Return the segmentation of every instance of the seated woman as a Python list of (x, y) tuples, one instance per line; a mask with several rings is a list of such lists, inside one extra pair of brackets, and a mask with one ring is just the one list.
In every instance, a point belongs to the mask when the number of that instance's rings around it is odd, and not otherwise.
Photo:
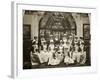
[(57, 57), (59, 56), (57, 51), (55, 49), (55, 53), (54, 51), (53, 56), (50, 60), (48, 64), (49, 65), (59, 65), (60, 63), (60, 59)]
[[(60, 44), (56, 43), (54, 49), (53, 53), (52, 51), (53, 54), (51, 58), (49, 60), (48, 65), (58, 65), (62, 62), (63, 58), (63, 53), (61, 49), (59, 52), (59, 45)], [(60, 46), (60, 48), (62, 47), (64, 46)]]
[(46, 41), (45, 40), (43, 41), (42, 42), (41, 48), (42, 46), (39, 56), (38, 54), (40, 61), (40, 63), (46, 63), (48, 60), (48, 54)]
[(60, 51), (58, 51), (56, 57), (59, 61), (59, 65), (62, 61), (63, 62), (64, 57), (64, 53)]
[(79, 63), (80, 63), (80, 55), (81, 55), (79, 51), (79, 44), (78, 43), (74, 45), (74, 50), (72, 58), (74, 61), (74, 62)]
[(64, 62), (66, 65), (71, 64), (75, 63), (74, 62), (74, 61), (69, 55), (70, 51), (69, 53), (68, 48), (66, 48), (65, 50), (64, 48), (64, 53), (65, 59), (64, 57)]
[(38, 55), (39, 53), (37, 48), (36, 50), (32, 50), (30, 53), (30, 56), (32, 68), (34, 68), (39, 67), (37, 66), (41, 63), (40, 62)]
[(58, 44), (55, 45), (55, 52), (56, 50), (55, 54), (54, 54), (56, 59), (59, 65), (63, 60), (64, 56), (63, 48), (63, 44), (62, 43), (64, 42), (60, 41), (60, 45)]
[(80, 64), (85, 64), (86, 60), (86, 53), (84, 45), (84, 43), (81, 43), (80, 46), (81, 51), (80, 54), (81, 52), (80, 60)]

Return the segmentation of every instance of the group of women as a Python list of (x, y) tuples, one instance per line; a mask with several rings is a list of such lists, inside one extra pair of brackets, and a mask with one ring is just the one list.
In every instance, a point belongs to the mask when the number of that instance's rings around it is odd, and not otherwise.
[(75, 64), (85, 64), (86, 62), (86, 54), (84, 42), (83, 38), (81, 37), (74, 36), (70, 35), (66, 37), (66, 35), (63, 36), (62, 39), (58, 39), (57, 37), (53, 38), (52, 36), (54, 35), (51, 35), (51, 37), (48, 42), (44, 37), (41, 37), (40, 42), (40, 44), (38, 38), (34, 38), (34, 40), (32, 42), (32, 51), (30, 52), (31, 60), (32, 65), (38, 65), (42, 64), (51, 65), (60, 65), (62, 63), (66, 65)]

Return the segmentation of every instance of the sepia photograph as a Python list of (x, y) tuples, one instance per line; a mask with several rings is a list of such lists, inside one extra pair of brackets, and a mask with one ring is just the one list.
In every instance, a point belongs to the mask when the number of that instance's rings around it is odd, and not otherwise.
[(23, 10), (23, 49), (23, 69), (33, 69), (52, 68), (59, 68), (76, 67), (80, 67), (91, 66), (91, 35), (90, 31), (91, 25), (90, 23), (91, 13), (73, 12), (69, 12), (51, 11), (31, 10)]

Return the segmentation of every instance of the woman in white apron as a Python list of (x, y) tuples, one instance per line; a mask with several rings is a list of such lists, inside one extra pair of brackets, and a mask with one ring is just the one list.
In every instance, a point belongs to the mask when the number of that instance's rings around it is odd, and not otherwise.
[(67, 48), (66, 51), (67, 54), (65, 55), (64, 62), (66, 65), (71, 64), (75, 63), (74, 62), (74, 60), (68, 55), (69, 53)]
[(55, 45), (54, 44), (54, 40), (52, 39), (51, 38), (50, 43), (48, 47), (48, 54), (49, 58), (48, 65), (52, 64), (53, 63), (52, 58), (53, 60), (53, 55), (55, 51), (54, 52)]
[(50, 59), (49, 64), (50, 65), (59, 65), (60, 63), (59, 55), (57, 51), (55, 50), (56, 51), (52, 54), (55, 55)]
[(50, 65), (59, 65), (63, 60), (63, 47), (62, 42), (60, 45), (58, 44), (55, 45), (55, 51), (53, 61), (54, 62)]
[[(59, 52), (59, 45), (60, 44), (56, 43), (54, 48), (52, 57), (49, 59), (49, 63), (47, 64), (52, 65), (59, 65), (61, 62), (63, 58), (63, 54), (62, 51), (60, 49), (61, 52)], [(60, 47), (61, 49), (61, 46)], [(62, 47), (63, 47), (63, 46), (62, 45)]]

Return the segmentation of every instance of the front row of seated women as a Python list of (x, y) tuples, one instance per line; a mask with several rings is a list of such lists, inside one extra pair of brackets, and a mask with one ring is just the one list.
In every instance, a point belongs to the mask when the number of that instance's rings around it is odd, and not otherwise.
[(85, 64), (86, 60), (86, 51), (84, 50), (85, 46), (84, 47), (84, 42), (79, 44), (80, 43), (75, 43), (73, 46), (71, 42), (71, 45), (70, 42), (65, 42), (61, 40), (59, 44), (54, 44), (54, 41), (52, 40), (51, 39), (49, 44), (48, 46), (45, 39), (41, 44), (40, 49), (39, 51), (39, 47), (37, 43), (35, 42), (33, 46), (33, 50), (31, 52), (31, 56), (30, 54), (31, 58), (31, 61), (32, 65), (38, 65), (44, 63), (46, 63), (48, 65), (60, 65), (62, 63), (66, 64), (64, 65), (75, 64)]

